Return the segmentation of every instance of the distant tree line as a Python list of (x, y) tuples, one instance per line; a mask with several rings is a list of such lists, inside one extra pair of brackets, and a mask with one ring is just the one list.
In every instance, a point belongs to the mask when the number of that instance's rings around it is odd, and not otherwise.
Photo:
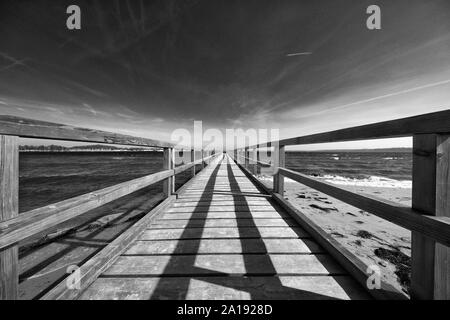
[(25, 151), (48, 152), (63, 152), (86, 151), (150, 151), (154, 148), (142, 148), (136, 147), (128, 148), (124, 148), (106, 145), (86, 145), (80, 146), (66, 147), (58, 145), (20, 145), (19, 148), (20, 151)]

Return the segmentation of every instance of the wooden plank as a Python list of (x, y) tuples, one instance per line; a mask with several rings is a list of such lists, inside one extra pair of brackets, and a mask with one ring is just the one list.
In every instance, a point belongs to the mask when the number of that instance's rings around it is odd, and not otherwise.
[(244, 205), (255, 206), (266, 206), (272, 204), (268, 200), (264, 199), (253, 199), (248, 201), (240, 200), (233, 200), (201, 201), (181, 201), (179, 200), (173, 204), (172, 208), (191, 207), (217, 206), (228, 206), (235, 205), (240, 206)]
[(201, 165), (202, 169), (206, 168), (205, 167), (205, 162), (202, 160), (205, 158), (205, 154), (203, 148), (201, 150), (201, 160), (202, 158)]
[(249, 159), (250, 161), (249, 153), (249, 149), (247, 146), (244, 150), (245, 167), (246, 168), (248, 169), (249, 167)]
[[(437, 217), (450, 217), (450, 135), (438, 135), (437, 140), (437, 154), (436, 177), (436, 209), (435, 213)], [(438, 243), (436, 244), (435, 263), (435, 267), (434, 272), (435, 276), (434, 299), (441, 300), (450, 300), (450, 247)]]
[(256, 173), (257, 175), (261, 174), (261, 168), (260, 161), (261, 163), (260, 154), (260, 150), (257, 148), (254, 149), (256, 153)]
[(276, 227), (297, 226), (297, 224), (294, 220), (290, 219), (285, 219), (281, 218), (271, 218), (249, 219), (239, 219), (239, 222), (236, 218), (228, 219), (200, 219), (192, 220), (188, 219), (168, 220), (159, 220), (155, 222), (152, 226), (152, 228), (184, 228), (189, 226), (191, 228), (199, 227), (202, 228), (218, 228), (231, 227), (235, 228), (240, 227), (250, 227), (254, 226), (259, 227)]
[(275, 212), (278, 210), (271, 205), (261, 205), (257, 206), (249, 205), (235, 205), (237, 206), (229, 205), (224, 205), (220, 206), (214, 205), (208, 206), (186, 207), (173, 207), (167, 210), (166, 213), (191, 213), (214, 212), (233, 212), (231, 211), (238, 212)]
[[(416, 210), (416, 214), (420, 216), (424, 214), (434, 215), (435, 211), (436, 197), (436, 135), (415, 135), (413, 138), (413, 174), (412, 203), (412, 208)], [(411, 286), (410, 293), (412, 299), (433, 299), (434, 293), (434, 272), (435, 244), (434, 240), (417, 231), (412, 231), (411, 256)]]
[[(0, 222), (9, 220), (18, 216), (18, 194), (19, 172), (19, 164), (18, 137), (0, 135)], [(18, 246), (13, 246), (6, 249), (0, 250), (0, 300), (16, 300), (18, 297), (18, 283), (19, 279), (18, 260)]]
[[(240, 184), (228, 185), (220, 184), (216, 184), (213, 186), (207, 186), (209, 187), (213, 187), (215, 192), (222, 191), (232, 191), (236, 189), (237, 188), (241, 189), (242, 192), (246, 192), (248, 191), (252, 192), (256, 192), (258, 191), (256, 187), (254, 185), (242, 183), (238, 183)], [(205, 191), (206, 185), (207, 184), (204, 184), (200, 185), (195, 185), (190, 188), (190, 192), (201, 192)]]
[(27, 212), (9, 220), (0, 222), (0, 249), (10, 246), (57, 225), (87, 212), (95, 208), (124, 196), (132, 193), (138, 190), (163, 180), (173, 175), (173, 170), (167, 170), (119, 184), (53, 204)]
[(17, 136), (27, 138), (36, 138), (57, 140), (74, 141), (111, 144), (128, 145), (146, 147), (174, 147), (172, 143), (145, 138), (136, 137), (115, 133), (91, 129), (74, 127), (69, 125), (60, 124), (29, 119), (5, 115), (0, 115), (0, 134)]
[[(415, 134), (435, 134), (440, 133), (444, 134), (450, 132), (450, 110), (441, 111), (405, 118), (382, 122), (343, 129), (322, 133), (280, 140), (279, 145), (297, 145), (323, 143), (378, 139), (411, 136)], [(273, 143), (262, 143), (251, 147), (270, 147)]]
[[(326, 299), (361, 300), (370, 298), (358, 285), (353, 279), (348, 276), (283, 276), (281, 277), (219, 277), (173, 278), (100, 278), (87, 290), (82, 294), (81, 299), (88, 300), (132, 300), (167, 299), (208, 300), (212, 299), (229, 300), (247, 300), (251, 299), (262, 300), (319, 300)], [(189, 282), (188, 292), (184, 292), (185, 288), (182, 284)]]
[[(195, 163), (196, 159), (195, 161), (195, 150), (193, 149), (191, 149), (191, 163)], [(196, 167), (195, 164), (192, 168), (191, 174), (193, 178), (196, 174)]]
[(199, 230), (199, 228), (183, 228), (161, 229), (147, 229), (139, 238), (139, 240), (165, 240), (188, 239), (219, 239), (217, 238), (226, 239), (264, 238), (275, 238), (279, 239), (286, 238), (304, 238), (309, 236), (304, 230), (299, 227), (290, 228), (292, 227), (240, 227), (238, 229), (237, 224), (232, 227), (211, 228), (206, 227)]
[[(165, 148), (163, 152), (163, 169), (166, 170), (173, 170), (174, 163), (173, 158), (173, 149), (171, 148)], [(163, 193), (165, 197), (168, 197), (173, 194), (174, 190), (174, 180), (172, 176), (166, 178), (163, 182)]]
[(246, 194), (248, 193), (242, 194), (237, 194), (239, 193), (234, 194), (228, 193), (230, 194), (214, 194), (210, 193), (210, 194), (201, 195), (201, 194), (192, 195), (184, 194), (180, 194), (178, 198), (178, 200), (194, 201), (198, 201), (200, 200), (204, 201), (227, 200), (231, 200), (235, 199), (235, 196), (239, 196), (240, 199), (267, 199), (271, 198), (271, 196), (267, 194)]
[(267, 253), (282, 254), (300, 254), (323, 253), (323, 250), (313, 241), (306, 239), (202, 239), (193, 240), (187, 239), (185, 240), (137, 241), (122, 255), (153, 255), (198, 254), (263, 254)]
[(176, 276), (183, 275), (188, 276), (225, 274), (230, 275), (273, 275), (277, 274), (284, 275), (290, 274), (301, 275), (323, 275), (342, 274), (343, 270), (328, 255), (294, 255), (262, 254), (240, 255), (221, 254), (219, 255), (197, 255), (195, 258), (195, 265), (191, 265), (193, 261), (192, 256), (172, 256), (168, 255), (164, 256), (120, 256), (111, 267), (103, 273), (103, 277), (120, 276)]
[(66, 283), (67, 278), (63, 280), (54, 288), (44, 295), (41, 299), (44, 300), (60, 300), (75, 299), (85, 289), (94, 282), (97, 277), (112, 264), (114, 263), (115, 259), (127, 249), (133, 242), (165, 208), (171, 204), (175, 200), (175, 196), (170, 196), (133, 225), (80, 267), (79, 272), (80, 277), (79, 282), (80, 288), (69, 289)]
[(273, 218), (287, 217), (286, 213), (274, 212), (236, 212), (211, 212), (189, 213), (165, 213), (161, 218), (161, 220), (169, 220), (190, 219), (194, 220), (195, 219), (231, 219), (229, 218), (245, 219)]
[(446, 245), (450, 245), (450, 217), (437, 217), (429, 215), (418, 214), (418, 211), (403, 205), (369, 195), (349, 191), (338, 187), (330, 183), (325, 182), (291, 170), (280, 168), (280, 172), (285, 176), (337, 199), (385, 219), (400, 226), (410, 230), (415, 231), (434, 239)]
[(285, 165), (285, 147), (277, 144), (275, 147), (274, 154), (274, 166), (275, 171), (273, 177), (273, 188), (274, 192), (276, 192), (282, 195), (284, 195), (284, 178), (282, 174), (280, 174), (280, 168), (283, 168)]

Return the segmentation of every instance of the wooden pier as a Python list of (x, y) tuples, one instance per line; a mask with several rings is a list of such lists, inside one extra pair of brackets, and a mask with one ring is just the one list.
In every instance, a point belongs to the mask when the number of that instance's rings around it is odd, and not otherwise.
[[(41, 299), (373, 299), (406, 299), (405, 295), (383, 281), (380, 288), (368, 288), (366, 282), (370, 274), (363, 263), (284, 199), (283, 178), (287, 177), (413, 231), (411, 297), (415, 299), (450, 299), (450, 274), (448, 261), (450, 252), (450, 110), (314, 135), (259, 144), (218, 154), (201, 150), (201, 159), (195, 159), (195, 150), (191, 150), (191, 163), (174, 167), (174, 146), (164, 142), (5, 116), (0, 117), (0, 211), (0, 299), (16, 299), (18, 283), (18, 247), (22, 241), (109, 202), (160, 181), (164, 182), (165, 200), (45, 294)], [(159, 147), (164, 150), (163, 171), (18, 215), (18, 137), (36, 138)], [(413, 206), (406, 207), (362, 194), (352, 192), (285, 168), (285, 147), (292, 145), (396, 137), (413, 136)], [(271, 148), (273, 153), (274, 185), (270, 189), (252, 176), (252, 169), (268, 165), (260, 161), (259, 152), (260, 148)], [(178, 190), (173, 187), (176, 175), (189, 169), (194, 177)], [(195, 166), (200, 166), (204, 169), (196, 175)]]

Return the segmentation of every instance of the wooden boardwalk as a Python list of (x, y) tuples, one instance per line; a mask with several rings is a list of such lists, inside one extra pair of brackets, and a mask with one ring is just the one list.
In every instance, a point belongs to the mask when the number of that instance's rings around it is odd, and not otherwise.
[[(19, 298), (19, 248), (24, 242), (52, 231), (60, 225), (149, 186), (162, 183), (164, 200), (86, 261), (68, 267), (66, 276), (46, 291), (40, 299), (286, 299), (362, 299), (371, 297), (377, 299), (450, 299), (450, 275), (448, 261), (450, 257), (450, 109), (437, 112), (268, 142), (264, 141), (230, 150), (228, 155), (218, 155), (215, 151), (192, 147), (180, 148), (173, 143), (103, 131), (4, 115), (0, 118), (0, 300), (14, 300)], [(30, 138), (157, 148), (163, 150), (161, 171), (83, 194), (19, 214), (19, 138)], [(370, 274), (365, 263), (284, 198), (284, 181), (285, 177), (411, 231), (411, 282), (409, 296), (380, 277), (380, 288), (370, 290), (365, 286)], [(314, 177), (286, 168), (286, 148), (291, 146), (393, 138), (412, 137), (412, 205), (408, 206), (347, 189)], [(273, 169), (273, 189), (267, 189), (249, 173), (256, 165)], [(174, 194), (174, 186), (177, 175), (194, 171), (205, 164), (209, 165)], [(190, 153), (190, 162), (175, 167), (176, 152)], [(260, 152), (270, 151), (270, 164), (261, 162)], [(235, 165), (230, 155), (240, 164)]]
[(368, 293), (351, 277), (282, 209), (273, 202), (270, 197), (256, 187), (228, 155), (220, 156), (188, 183), (173, 204), (162, 212), (112, 264), (80, 295), (79, 299), (368, 299)]

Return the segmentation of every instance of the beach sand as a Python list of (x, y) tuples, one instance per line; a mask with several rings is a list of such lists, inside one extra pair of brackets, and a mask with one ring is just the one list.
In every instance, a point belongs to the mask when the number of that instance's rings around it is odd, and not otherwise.
[[(383, 279), (398, 289), (407, 293), (409, 285), (411, 246), (411, 232), (376, 216), (363, 211), (315, 190), (293, 181), (286, 179), (284, 196), (287, 200), (346, 248), (364, 262), (367, 266), (376, 265), (380, 268)], [(385, 199), (405, 205), (411, 205), (411, 188), (405, 188), (360, 186), (339, 185), (339, 187), (355, 192), (363, 193)], [(271, 181), (265, 177), (263, 182), (271, 188)]]

